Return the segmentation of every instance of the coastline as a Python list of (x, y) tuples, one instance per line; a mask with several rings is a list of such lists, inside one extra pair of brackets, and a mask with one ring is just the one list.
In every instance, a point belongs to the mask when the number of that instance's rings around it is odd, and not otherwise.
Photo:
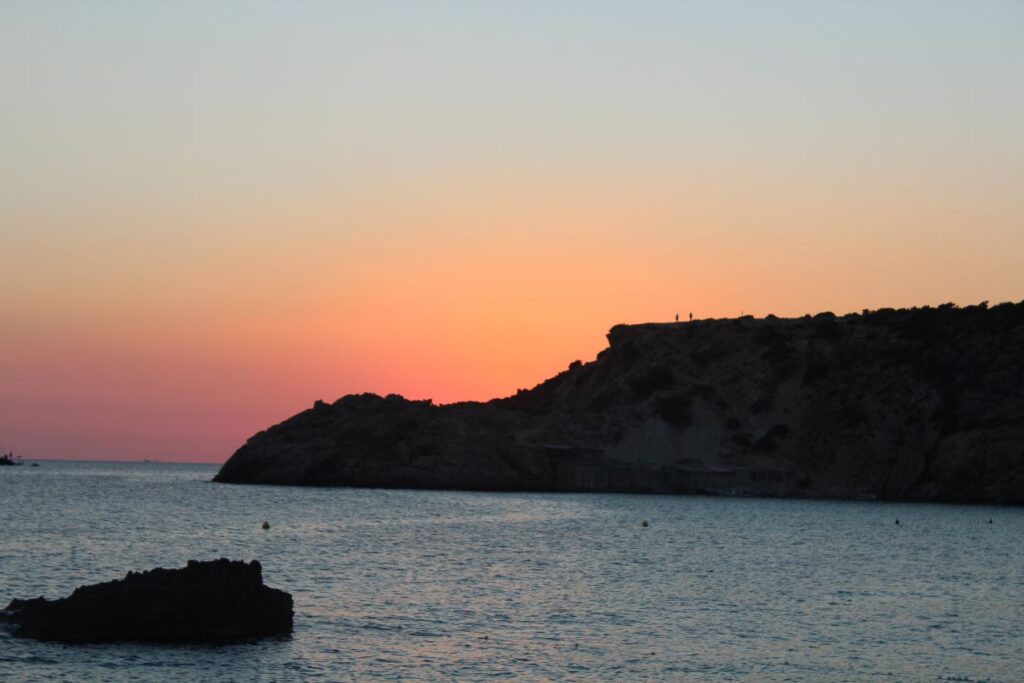
[(1024, 360), (1012, 350), (1024, 347), (1024, 305), (1010, 304), (869, 311), (838, 317), (830, 313), (786, 319), (772, 317), (613, 326), (608, 347), (591, 363), (573, 362), (567, 370), (533, 388), (502, 399), (441, 405), (396, 396), (348, 395), (331, 404), (323, 402), (250, 438), (222, 467), (213, 481), (231, 483), (500, 491), (662, 493), (1011, 504), (1024, 504), (1024, 395)]

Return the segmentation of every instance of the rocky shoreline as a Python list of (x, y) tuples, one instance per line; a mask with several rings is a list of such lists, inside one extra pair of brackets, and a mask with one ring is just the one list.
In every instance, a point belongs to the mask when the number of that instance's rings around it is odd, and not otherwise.
[(348, 395), (331, 404), (319, 401), (310, 409), (251, 437), (223, 466), (214, 481), (235, 483), (520, 491), (679, 493), (1023, 504), (1024, 492), (1024, 304), (1013, 304), (885, 309), (841, 316), (825, 313), (793, 319), (766, 317), (615, 326), (608, 335), (609, 347), (590, 363), (574, 362), (561, 374), (508, 398), (439, 406), (398, 396)]
[(166, 642), (220, 642), (291, 633), (293, 624), (292, 598), (288, 593), (263, 585), (261, 563), (222, 559), (206, 562), (190, 561), (185, 568), (172, 569), (159, 568), (144, 572), (129, 572), (124, 579), (77, 588), (68, 598), (49, 600), (42, 597), (27, 600), (15, 599), (7, 607), (0, 620), (14, 624), (14, 635), (40, 640), (79, 643), (95, 643), (133, 641)]

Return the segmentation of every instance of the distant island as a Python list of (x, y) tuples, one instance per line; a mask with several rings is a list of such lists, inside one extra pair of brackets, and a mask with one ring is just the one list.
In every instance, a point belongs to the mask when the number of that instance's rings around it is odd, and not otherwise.
[(829, 312), (792, 319), (752, 317), (614, 326), (608, 334), (609, 346), (590, 363), (573, 362), (565, 372), (508, 398), (437, 406), (396, 396), (348, 395), (331, 404), (317, 401), (313, 407), (250, 438), (222, 467), (214, 481), (234, 483), (518, 491), (678, 493), (1023, 504), (1024, 500), (1024, 302), (876, 310), (838, 317)]

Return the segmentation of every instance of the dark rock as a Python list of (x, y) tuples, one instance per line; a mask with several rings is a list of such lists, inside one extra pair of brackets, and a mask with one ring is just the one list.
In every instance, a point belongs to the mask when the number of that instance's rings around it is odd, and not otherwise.
[(152, 641), (159, 642), (218, 642), (291, 633), (293, 624), (292, 598), (288, 593), (263, 585), (260, 563), (222, 560), (204, 562), (190, 561), (184, 569), (158, 569), (139, 573), (129, 572), (124, 579), (77, 588), (69, 597), (50, 601), (42, 597), (26, 600), (15, 599), (8, 606), (4, 619), (15, 625), (15, 635), (49, 641), (80, 642)]
[(397, 396), (351, 395), (303, 412), (250, 438), (224, 465), (214, 480), (237, 483), (493, 490), (693, 493), (1024, 504), (1024, 302), (985, 306), (884, 309), (839, 317), (828, 313), (794, 319), (734, 319), (614, 326), (608, 334), (609, 346), (590, 363), (572, 363), (567, 370), (529, 390), (501, 399), (438, 406)]

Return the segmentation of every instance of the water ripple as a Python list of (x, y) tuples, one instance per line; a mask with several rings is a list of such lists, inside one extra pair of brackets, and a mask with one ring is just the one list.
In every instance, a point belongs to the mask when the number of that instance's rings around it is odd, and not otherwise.
[(262, 560), (266, 582), (294, 594), (297, 614), (294, 636), (229, 646), (67, 645), (36, 643), (0, 635), (0, 681), (483, 680), (875, 681), (1017, 683), (1024, 678), (1024, 516), (1019, 509), (833, 502), (610, 495), (499, 494), (226, 486), (209, 484), (212, 467), (150, 464), (44, 463), (42, 467), (0, 469), (0, 500), (7, 502), (0, 546), (0, 605), (15, 597), (66, 595), (77, 585), (121, 577), (128, 570), (223, 556)]

